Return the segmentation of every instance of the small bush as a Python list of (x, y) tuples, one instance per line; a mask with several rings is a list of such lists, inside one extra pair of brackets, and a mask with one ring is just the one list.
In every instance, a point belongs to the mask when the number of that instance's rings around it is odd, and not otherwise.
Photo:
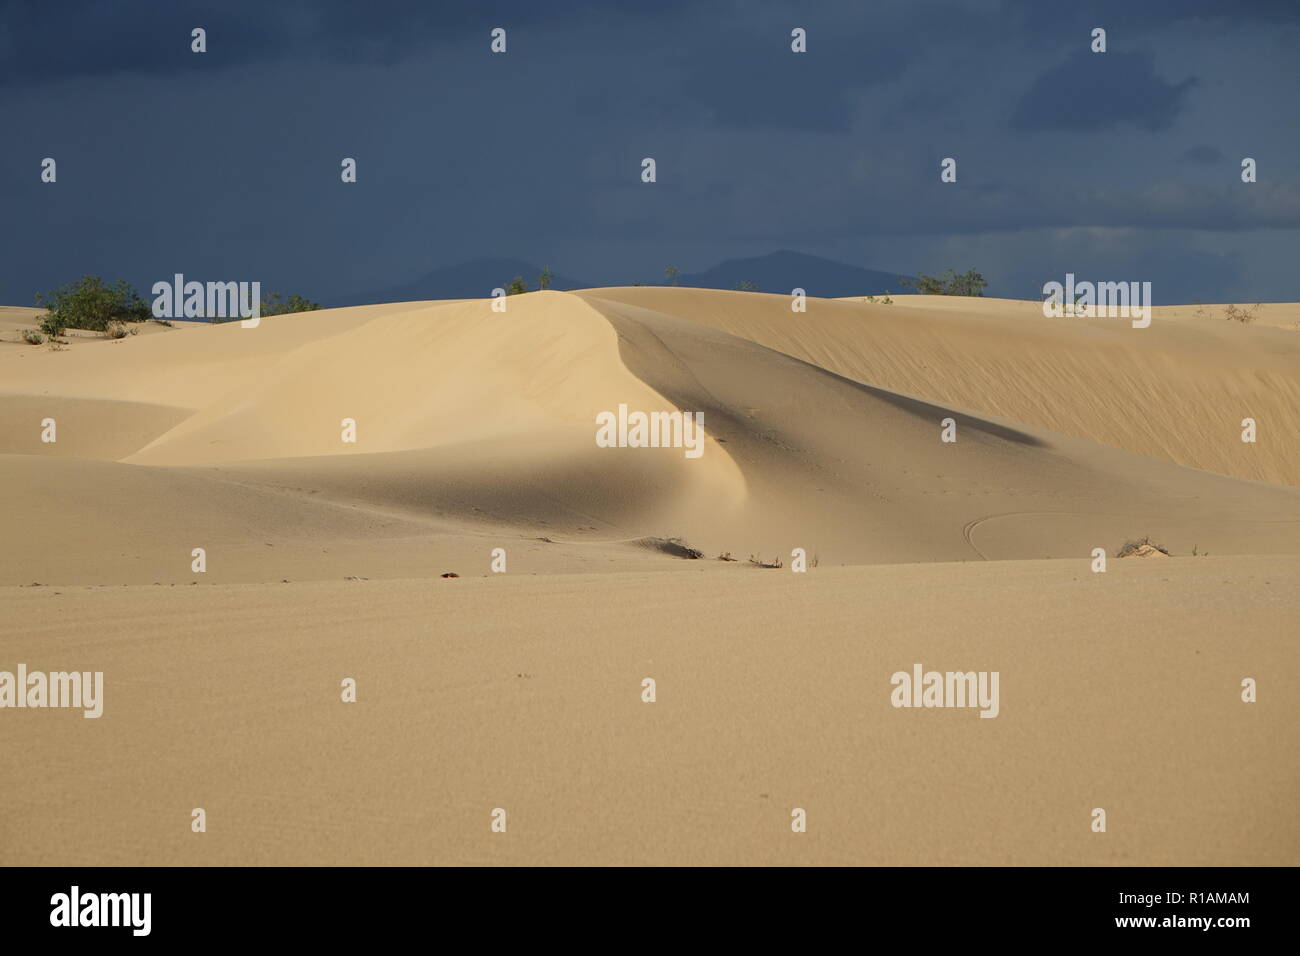
[(293, 294), (287, 297), (275, 292), (270, 292), (261, 300), (259, 313), (263, 317), (318, 310), (323, 306), (319, 303), (313, 302), (298, 294)]
[(46, 309), (48, 313), (41, 323), (42, 330), (49, 337), (58, 337), (68, 328), (105, 332), (109, 325), (145, 321), (151, 317), (150, 307), (129, 284), (121, 280), (110, 286), (99, 277), (87, 275), (76, 281), (46, 294), (37, 294), (35, 301), (38, 306)]
[(1244, 324), (1248, 324), (1254, 320), (1257, 312), (1261, 306), (1261, 303), (1256, 303), (1248, 309), (1244, 308), (1240, 308), (1233, 304), (1226, 306), (1224, 311), (1227, 319), (1231, 321), (1235, 321)]
[(124, 338), (129, 334), (127, 329), (124, 325), (114, 322), (106, 326), (102, 333), (106, 338), (113, 339), (120, 339)]
[(965, 274), (957, 275), (949, 268), (940, 278), (922, 274), (916, 281), (900, 277), (904, 286), (911, 286), (920, 294), (982, 297), (987, 284), (983, 276), (972, 269)]
[(760, 558), (756, 558), (754, 555), (750, 555), (749, 560), (750, 564), (758, 567), (772, 569), (783, 568), (783, 563), (779, 557), (775, 558), (771, 562), (767, 562)]
[(66, 332), (66, 327), (55, 313), (49, 313), (41, 319), (40, 326), (40, 330), (48, 338), (52, 340), (60, 337)]
[(45, 338), (42, 333), (34, 329), (27, 329), (22, 331), (22, 339), (29, 344), (38, 345), (45, 343)]

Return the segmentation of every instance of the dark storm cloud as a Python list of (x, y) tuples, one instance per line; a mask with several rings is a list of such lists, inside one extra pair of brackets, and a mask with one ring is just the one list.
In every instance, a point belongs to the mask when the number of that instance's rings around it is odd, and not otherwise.
[(1150, 53), (1094, 52), (1080, 49), (1065, 61), (1041, 74), (1020, 99), (1011, 120), (1013, 128), (1032, 130), (1107, 130), (1127, 122), (1152, 131), (1169, 127), (1185, 105), (1188, 92), (1197, 83), (1194, 77), (1170, 84), (1155, 74)]
[(791, 56), (791, 29), (748, 30), (731, 28), (710, 37), (708, 46), (699, 50), (680, 88), (703, 110), (702, 118), (725, 128), (754, 128), (761, 127), (815, 130), (847, 130), (850, 119), (849, 95), (858, 88), (897, 77), (915, 55), (906, 45), (872, 46), (865, 44), (870, 34), (823, 29), (801, 17), (798, 21), (808, 31), (811, 55)]
[[(1235, 260), (1233, 250), (1271, 229), (1283, 250), (1300, 228), (1297, 130), (1286, 120), (1300, 88), (1293, 66), (1300, 21), (1240, 5), (1174, 20), (1150, 15), (1167, 4), (1066, 5), (989, 0), (626, 2), (248, 2), (199, 0), (38, 3), (0, 1), (0, 103), (4, 103), (6, 150), (0, 150), (0, 208), (22, 237), (0, 260), (0, 304), (30, 304), (33, 293), (90, 271), (143, 284), (176, 271), (263, 279), (269, 288), (323, 298), (395, 286), (466, 259), (521, 259), (594, 282), (654, 281), (668, 262), (695, 273), (726, 259), (790, 248), (838, 258), (877, 240), (881, 258), (856, 265), (910, 273), (980, 265), (966, 247), (1027, 276), (1041, 272), (1049, 251), (1035, 236), (1061, 231), (1051, 262), (1068, 260), (1087, 229), (1125, 231), (1125, 262), (1160, 249), (1187, 247), (1208, 258), (1188, 280), (1273, 281), (1279, 299), (1295, 284), (1283, 256)], [(1261, 181), (1243, 185), (1236, 167), (1241, 155), (1260, 158)], [(199, 24), (209, 31), (209, 53), (189, 53), (189, 30)], [(1091, 27), (1107, 26), (1109, 53), (1087, 53)], [(509, 29), (508, 55), (488, 53), (489, 29)], [(959, 157), (959, 182), (939, 182), (939, 160)], [(340, 184), (339, 160), (358, 158), (359, 183)], [(44, 156), (58, 157), (58, 184), (39, 181)], [(962, 262), (929, 261), (927, 249), (958, 248)], [(790, 52), (790, 30), (808, 30), (808, 54)], [(1146, 256), (1171, 283), (1179, 260)], [(657, 159), (659, 181), (641, 183), (640, 162)]]
[(1223, 161), (1225, 155), (1217, 148), (1211, 145), (1201, 144), (1189, 148), (1183, 153), (1181, 158), (1188, 162), (1205, 165), (1212, 165)]
[(208, 70), (297, 56), (385, 63), (420, 55), (479, 34), (486, 47), (490, 29), (502, 25), (525, 32), (565, 24), (575, 26), (671, 16), (688, 7), (688, 0), (624, 0), (614, 4), (593, 0), (503, 0), (446, 2), (442, 0), (290, 0), (278, 3), (255, 0), (213, 3), (202, 0), (60, 0), (56, 2), (5, 0), (0, 6), (0, 84), (17, 85), (110, 74), (163, 74), (194, 70), (196, 62), (190, 49), (191, 30), (199, 26), (207, 31), (208, 49), (200, 65)]
[[(276, 54), (289, 46), (291, 35), (288, 22), (268, 3), (267, 11), (250, 20), (237, 5), (208, 4), (182, 0), (173, 3), (123, 2), (106, 3), (95, 0), (63, 0), (49, 3), (10, 0), (0, 5), (0, 86), (24, 86), (85, 77), (118, 74), (166, 74), (196, 68), (213, 69), (245, 63)], [(210, 51), (200, 62), (190, 50), (192, 28), (203, 27), (208, 33)]]
[(1183, 21), (1212, 20), (1221, 26), (1246, 25), (1273, 22), (1300, 22), (1300, 5), (1290, 0), (1141, 0), (1091, 0), (1087, 4), (1064, 3), (1047, 3), (1042, 0), (1007, 0), (1006, 9), (1018, 11), (1025, 19), (1026, 25), (1037, 30), (1043, 27), (1077, 29), (1081, 27), (1104, 27), (1122, 39), (1125, 28), (1141, 29)]

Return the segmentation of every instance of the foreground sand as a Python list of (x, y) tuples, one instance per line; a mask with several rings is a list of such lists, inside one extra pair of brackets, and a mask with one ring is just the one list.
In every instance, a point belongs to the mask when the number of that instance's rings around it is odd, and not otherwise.
[[(1292, 864), (1300, 860), (1300, 829), (1292, 812), (1297, 783), (1300, 558), (1190, 558), (1122, 562), (1096, 576), (1080, 560), (827, 568), (805, 576), (699, 562), (667, 572), (261, 585), (0, 590), (5, 654), (28, 662), (102, 669), (106, 675), (105, 717), (90, 721), (68, 712), (10, 712), (0, 762), (0, 862), (104, 864), (371, 863)], [(1001, 670), (1002, 714), (989, 720), (970, 710), (899, 710), (889, 706), (889, 674), (918, 662), (928, 667)], [(1242, 676), (1260, 679), (1259, 703), (1239, 702)], [(338, 701), (343, 676), (358, 680), (358, 703)], [(1089, 832), (1092, 808), (1108, 809), (1108, 833)], [(208, 833), (190, 833), (191, 808), (207, 810)], [(489, 832), (491, 810), (507, 809), (507, 833)], [(641, 703), (641, 678), (657, 679), (658, 701)], [(793, 807), (808, 811), (807, 833), (789, 831)]]
[[(1300, 782), (1297, 624), (1300, 620), (1300, 335), (1286, 326), (1295, 306), (1269, 305), (1274, 321), (1246, 327), (1175, 311), (1136, 331), (1126, 321), (1046, 320), (1034, 304), (914, 298), (888, 305), (814, 299), (797, 315), (783, 296), (631, 287), (514, 297), (503, 315), (481, 301), (370, 306), (264, 319), (259, 328), (154, 326), (118, 343), (80, 335), (58, 352), (13, 341), (34, 310), (0, 309), (0, 666), (104, 671), (106, 716), (35, 710), (0, 711), (0, 863), (1300, 863), (1300, 830), (1289, 807)], [(969, 710), (896, 710), (889, 705), (889, 675), (919, 662), (927, 669), (1001, 672), (1002, 714), (990, 721)], [(705, 412), (706, 450), (595, 448), (594, 415), (618, 407)], [(1117, 560), (1120, 544), (1145, 534), (1177, 556)], [(707, 560), (675, 558), (666, 538), (683, 538)], [(788, 568), (794, 547), (816, 560), (806, 575)], [(1241, 678), (1259, 680), (1259, 703), (1240, 702)], [(209, 833), (189, 832), (191, 808), (208, 810)], [(488, 831), (493, 807), (509, 811), (508, 834)], [(342, 678), (358, 680), (359, 703), (339, 702)], [(809, 832), (790, 833), (791, 808), (808, 810)], [(1109, 832), (1089, 831), (1092, 808), (1108, 809)], [(1240, 442), (1244, 416), (1259, 421), (1259, 442)], [(641, 678), (658, 680), (658, 702), (641, 703)], [(1088, 568), (1094, 547), (1112, 556), (1106, 574)], [(340, 442), (341, 419), (357, 421), (358, 443)], [(490, 573), (494, 548), (508, 552), (508, 573)], [(43, 419), (57, 419), (58, 442), (40, 442)], [(940, 442), (943, 419), (957, 422), (958, 442)], [(206, 549), (207, 571), (191, 570), (193, 548)]]

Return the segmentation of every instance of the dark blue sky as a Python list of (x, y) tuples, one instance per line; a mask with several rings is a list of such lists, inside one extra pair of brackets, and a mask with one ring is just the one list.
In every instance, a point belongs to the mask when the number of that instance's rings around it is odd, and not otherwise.
[[(128, 279), (142, 289), (179, 271), (194, 279), (251, 280), (320, 300), (395, 285), (467, 258), (515, 256), (597, 284), (659, 283), (666, 265), (697, 272), (725, 259), (791, 249), (901, 274), (977, 268), (990, 279), (989, 293), (1030, 297), (1069, 270), (1088, 279), (1152, 281), (1154, 301), (1300, 300), (1300, 123), (1300, 3), (1295, 0), (1153, 0), (1110, 2), (1035, 0), (744, 2), (304, 2), (0, 1), (0, 205), (6, 249), (0, 260), (0, 304), (31, 305), (33, 294), (87, 272)], [(190, 28), (207, 28), (209, 53), (190, 53)], [(342, 157), (358, 159), (359, 183), (340, 183)], [(1107, 28), (1108, 53), (1089, 53), (1090, 30)], [(508, 30), (508, 53), (489, 53), (489, 31)], [(958, 183), (940, 183), (939, 162), (957, 158)], [(1258, 183), (1239, 181), (1243, 156), (1258, 160)], [(808, 30), (808, 53), (789, 52), (792, 28)], [(642, 157), (657, 159), (658, 183), (640, 182)], [(40, 161), (57, 159), (58, 183), (40, 183)]]

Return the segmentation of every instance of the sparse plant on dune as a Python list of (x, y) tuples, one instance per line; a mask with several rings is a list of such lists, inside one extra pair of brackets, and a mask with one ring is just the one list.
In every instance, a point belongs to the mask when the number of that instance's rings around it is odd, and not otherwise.
[(544, 266), (543, 270), (538, 278), (539, 286), (540, 290), (546, 290), (550, 289), (553, 276), (548, 266)]
[(1170, 557), (1171, 552), (1166, 548), (1153, 542), (1149, 536), (1144, 536), (1140, 539), (1126, 541), (1116, 553), (1117, 558), (1133, 556), (1148, 556), (1153, 553), (1159, 553)]
[(679, 273), (678, 267), (670, 266), (665, 268), (664, 272), (666, 279), (666, 284), (672, 286), (676, 286)]
[(753, 292), (758, 292), (759, 288), (757, 284), (747, 280), (740, 280), (734, 287), (734, 291)]
[(720, 553), (717, 560), (728, 562), (735, 562), (737, 559), (732, 556), (731, 551)]
[(42, 333), (34, 329), (26, 329), (22, 331), (22, 338), (26, 343), (34, 345), (40, 345), (45, 342), (45, 338)]
[(506, 294), (511, 295), (524, 294), (530, 291), (524, 279), (520, 276), (515, 276), (506, 287)]
[(749, 557), (749, 563), (760, 568), (775, 569), (783, 567), (783, 562), (779, 557), (775, 558), (770, 562), (764, 561), (761, 557), (757, 557), (751, 554)]
[(1229, 320), (1247, 324), (1255, 320), (1257, 311), (1261, 308), (1262, 303), (1256, 303), (1248, 308), (1243, 308), (1239, 307), (1234, 304), (1230, 304), (1224, 308), (1225, 317)]

